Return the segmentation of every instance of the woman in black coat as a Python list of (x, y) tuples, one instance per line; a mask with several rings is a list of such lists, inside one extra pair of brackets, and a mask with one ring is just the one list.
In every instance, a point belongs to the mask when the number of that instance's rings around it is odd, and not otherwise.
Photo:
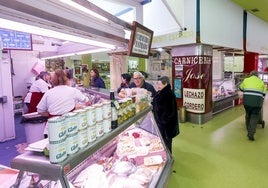
[(175, 95), (172, 90), (171, 87), (170, 82), (168, 77), (164, 76), (160, 78), (159, 78), (157, 82), (157, 85), (158, 89), (157, 93), (153, 99), (153, 109), (154, 117), (166, 146), (172, 154), (172, 138), (173, 138), (179, 134), (179, 128), (178, 115), (176, 99)]

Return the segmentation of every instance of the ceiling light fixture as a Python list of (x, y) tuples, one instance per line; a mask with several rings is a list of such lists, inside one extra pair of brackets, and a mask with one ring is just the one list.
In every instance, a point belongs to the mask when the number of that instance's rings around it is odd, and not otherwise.
[(74, 56), (77, 54), (75, 53), (68, 53), (70, 54), (65, 54), (57, 55), (46, 57), (41, 57), (40, 59), (44, 60), (47, 59), (53, 59), (63, 57)]
[(83, 51), (72, 53), (57, 55), (50, 56), (46, 57), (41, 57), (41, 59), (51, 59), (63, 57), (72, 56), (78, 55), (89, 54), (101, 52), (106, 52), (111, 50), (112, 49), (103, 48), (99, 48), (101, 49), (89, 50)]
[(110, 44), (92, 40), (85, 38), (63, 33), (42, 28), (25, 24), (8, 20), (0, 18), (1, 27), (7, 29), (19, 31), (29, 33), (43, 36), (60, 39), (62, 40), (66, 40), (79, 43), (84, 44), (90, 45), (98, 47), (111, 49), (115, 49), (115, 45)]
[(162, 52), (163, 50), (163, 48), (157, 48), (157, 51)]
[(91, 10), (84, 7), (77, 3), (72, 1), (73, 0), (58, 0), (61, 2), (68, 5), (81, 11), (95, 17), (96, 18), (100, 19), (106, 22), (110, 21), (106, 18), (92, 11)]
[(89, 50), (85, 51), (77, 52), (76, 55), (91, 54), (93, 53), (104, 52), (110, 51), (111, 49), (104, 48), (100, 48), (100, 49)]

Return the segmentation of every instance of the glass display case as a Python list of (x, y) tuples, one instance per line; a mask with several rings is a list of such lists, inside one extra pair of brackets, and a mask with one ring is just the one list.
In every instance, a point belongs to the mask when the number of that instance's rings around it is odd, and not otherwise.
[(28, 151), (14, 158), (11, 162), (11, 167), (19, 170), (19, 174), (13, 187), (19, 187), (26, 171), (37, 175), (38, 179), (36, 185), (47, 187), (53, 187), (52, 185), (58, 184), (57, 187), (84, 187), (122, 187), (126, 184), (131, 187), (165, 187), (170, 174), (172, 165), (174, 161), (171, 155), (166, 148), (156, 125), (151, 111), (153, 106), (148, 106), (147, 108), (139, 112), (134, 116), (121, 124), (119, 127), (104, 135), (80, 150), (76, 153), (70, 156), (62, 162), (55, 164), (50, 163), (49, 159), (41, 152), (33, 151)]
[(266, 85), (268, 84), (268, 72), (258, 72), (258, 74), (259, 78), (263, 80)]
[(234, 79), (225, 79), (223, 80), (214, 80), (212, 86), (212, 92), (213, 110), (212, 109), (213, 114), (214, 114), (218, 113), (226, 109), (230, 108), (234, 106), (234, 102), (238, 97), (237, 90), (237, 86)]

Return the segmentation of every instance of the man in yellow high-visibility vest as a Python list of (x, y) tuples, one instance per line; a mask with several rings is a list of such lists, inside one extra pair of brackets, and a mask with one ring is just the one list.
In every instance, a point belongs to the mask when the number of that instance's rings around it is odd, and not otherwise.
[(265, 95), (266, 95), (266, 87), (263, 81), (259, 78), (258, 77), (258, 72), (256, 71), (252, 71), (249, 77), (244, 79), (242, 83), (240, 84), (239, 89), (244, 92), (243, 93), (243, 103), (246, 113), (245, 117), (246, 121), (246, 126), (248, 134), (247, 135), (249, 140), (253, 141), (255, 140), (254, 135), (256, 131), (256, 126), (257, 126)]

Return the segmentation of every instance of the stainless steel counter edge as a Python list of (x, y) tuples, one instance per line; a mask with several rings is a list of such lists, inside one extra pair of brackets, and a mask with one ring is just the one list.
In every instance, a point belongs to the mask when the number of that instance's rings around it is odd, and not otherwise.
[[(98, 88), (86, 87), (82, 87), (85, 91), (86, 92), (90, 93), (88, 94), (98, 95), (102, 98), (106, 99), (110, 99), (110, 91), (108, 89)], [(115, 92), (115, 96), (116, 100), (117, 100), (121, 99), (118, 97), (116, 90)]]

